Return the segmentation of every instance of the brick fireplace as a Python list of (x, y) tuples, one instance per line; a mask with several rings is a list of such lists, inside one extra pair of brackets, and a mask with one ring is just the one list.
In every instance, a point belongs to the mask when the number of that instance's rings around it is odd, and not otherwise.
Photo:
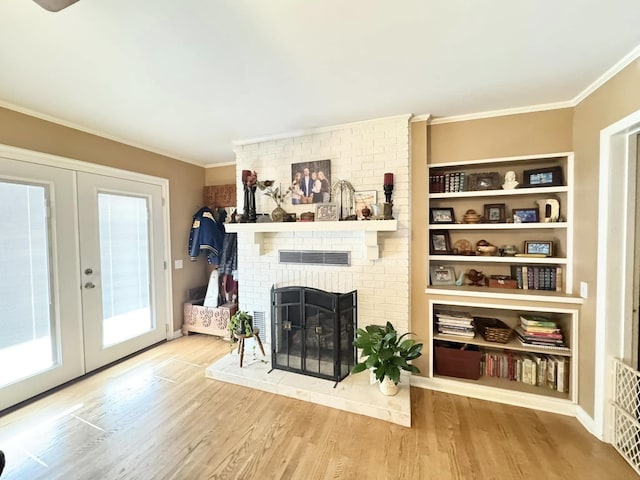
[[(270, 288), (296, 285), (336, 292), (358, 291), (358, 326), (392, 321), (399, 331), (409, 330), (409, 280), (410, 276), (409, 253), (410, 227), (409, 206), (409, 176), (410, 168), (409, 149), (410, 115), (398, 116), (324, 128), (266, 139), (250, 140), (236, 143), (236, 171), (239, 184), (242, 169), (256, 170), (259, 179), (270, 179), (285, 185), (291, 180), (291, 164), (326, 159), (331, 161), (332, 181), (349, 180), (357, 191), (377, 191), (377, 202), (384, 202), (383, 177), (386, 172), (394, 172), (393, 213), (398, 222), (398, 231), (378, 233), (380, 259), (369, 260), (362, 246), (362, 231), (344, 231), (273, 232), (261, 234), (262, 252), (257, 253), (247, 233), (238, 233), (238, 267), (241, 310), (265, 313), (265, 328), (270, 329)], [(351, 261), (349, 266), (295, 265), (279, 263), (278, 250), (313, 250), (349, 252)], [(272, 200), (258, 192), (256, 202), (257, 212), (269, 213), (276, 207)], [(312, 209), (314, 205), (293, 205), (283, 204), (286, 212), (299, 214)], [(267, 330), (263, 338), (271, 339), (271, 332)], [(238, 206), (244, 203), (239, 193)]]

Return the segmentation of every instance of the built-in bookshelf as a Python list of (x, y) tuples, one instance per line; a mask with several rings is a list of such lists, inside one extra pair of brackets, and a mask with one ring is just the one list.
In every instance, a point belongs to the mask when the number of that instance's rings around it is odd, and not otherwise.
[[(435, 389), (561, 413), (574, 414), (577, 395), (577, 324), (581, 298), (573, 295), (573, 156), (570, 151), (548, 154), (442, 163), (428, 165), (430, 190), (428, 194), (428, 283), (430, 364), (428, 376), (429, 386)], [(478, 317), (496, 319), (507, 325), (510, 336), (506, 344), (488, 340), (477, 331), (456, 334), (455, 327), (446, 332), (438, 325), (438, 314), (443, 311), (460, 312), (470, 318)], [(522, 329), (521, 318), (537, 314), (557, 324), (557, 331), (547, 334), (552, 338), (562, 335), (557, 345), (518, 339), (515, 328)], [(547, 368), (561, 370), (561, 378), (547, 373)], [(514, 172), (518, 185), (506, 184), (513, 176)]]
[[(552, 307), (540, 305), (510, 305), (495, 303), (486, 298), (481, 301), (460, 301), (434, 298), (429, 300), (430, 364), (428, 382), (432, 388), (453, 393), (458, 393), (562, 413), (571, 413), (577, 399), (577, 362), (578, 322), (579, 310), (575, 307)], [(497, 319), (505, 325), (508, 339), (504, 344), (484, 338), (478, 320), (479, 319)], [(523, 318), (546, 320), (545, 326), (523, 325)], [(452, 314), (460, 319), (446, 323)], [(469, 319), (467, 328), (464, 319)], [(440, 355), (445, 348), (446, 355)]]

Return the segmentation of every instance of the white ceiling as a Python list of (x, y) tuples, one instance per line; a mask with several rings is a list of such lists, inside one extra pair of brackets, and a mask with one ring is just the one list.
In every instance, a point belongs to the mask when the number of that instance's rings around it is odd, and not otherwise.
[(570, 101), (640, 44), (640, 0), (130, 0), (83, 0), (57, 13), (47, 12), (29, 0), (0, 0), (0, 105), (11, 106), (201, 165), (234, 162), (232, 141), (316, 127), (407, 113), (447, 116)]

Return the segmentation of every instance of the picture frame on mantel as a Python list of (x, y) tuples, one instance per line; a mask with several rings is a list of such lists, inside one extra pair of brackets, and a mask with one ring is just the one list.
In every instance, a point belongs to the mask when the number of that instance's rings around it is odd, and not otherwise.
[(312, 161), (296, 163), (291, 165), (291, 178), (292, 204), (330, 203), (331, 199), (331, 160), (316, 160)]

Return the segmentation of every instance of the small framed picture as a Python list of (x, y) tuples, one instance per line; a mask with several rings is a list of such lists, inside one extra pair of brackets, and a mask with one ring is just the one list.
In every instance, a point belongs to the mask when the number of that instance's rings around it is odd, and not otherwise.
[(506, 223), (506, 204), (484, 204), (484, 219), (485, 223)]
[(338, 205), (335, 203), (321, 203), (316, 206), (315, 221), (338, 221)]
[(447, 230), (434, 230), (430, 232), (430, 253), (435, 255), (442, 254), (451, 254), (451, 247), (449, 233)]
[(523, 183), (522, 187), (528, 188), (535, 187), (563, 186), (563, 176), (562, 167), (558, 166), (542, 168), (537, 169), (525, 170), (523, 173)]
[(430, 224), (451, 224), (455, 223), (455, 217), (453, 208), (430, 208)]
[(502, 181), (500, 176), (498, 172), (487, 172), (485, 173), (476, 173), (470, 174), (469, 179), (469, 189), (472, 191), (491, 190), (500, 189)]
[(362, 210), (365, 207), (372, 208), (371, 206), (377, 203), (377, 190), (370, 190), (368, 191), (358, 191), (354, 192), (356, 214), (358, 219), (363, 219)]
[(456, 280), (455, 275), (455, 271), (453, 267), (449, 266), (432, 266), (430, 269), (431, 285), (454, 285)]
[(524, 253), (528, 255), (543, 255), (549, 257), (554, 256), (554, 243), (551, 241), (524, 241)]
[(538, 208), (529, 208), (525, 209), (512, 209), (513, 219), (513, 223), (535, 223), (539, 222), (539, 212)]

